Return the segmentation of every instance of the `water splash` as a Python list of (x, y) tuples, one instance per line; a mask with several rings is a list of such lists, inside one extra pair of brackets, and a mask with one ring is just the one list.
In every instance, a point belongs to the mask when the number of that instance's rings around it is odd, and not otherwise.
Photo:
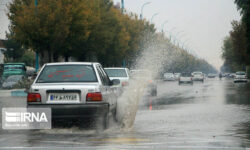
[(146, 70), (149, 72), (143, 75), (143, 78), (137, 77), (131, 80), (129, 85), (125, 88), (123, 93), (118, 100), (117, 107), (117, 120), (121, 123), (122, 127), (128, 129), (132, 127), (135, 120), (137, 110), (139, 101), (141, 100), (146, 90), (149, 83), (148, 81), (152, 81), (156, 82), (156, 79), (159, 75), (162, 70), (167, 67), (170, 67), (178, 52), (174, 46), (170, 42), (166, 42), (166, 39), (163, 38), (162, 35), (153, 35), (153, 36), (148, 34), (143, 42), (143, 49), (135, 62), (133, 69), (140, 70)]

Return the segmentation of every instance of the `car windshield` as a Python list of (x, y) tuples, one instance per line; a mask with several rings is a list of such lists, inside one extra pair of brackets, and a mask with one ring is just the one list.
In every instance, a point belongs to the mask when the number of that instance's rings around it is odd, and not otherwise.
[(37, 83), (43, 83), (62, 82), (97, 82), (97, 80), (93, 67), (90, 65), (48, 65), (50, 66), (46, 66), (42, 71), (37, 80)]
[(236, 72), (236, 75), (245, 75), (245, 72)]
[(189, 73), (181, 73), (181, 77), (191, 77), (191, 74)]
[(193, 75), (202, 75), (202, 73), (200, 72), (194, 72)]
[(23, 76), (21, 75), (12, 75), (14, 76), (9, 76), (6, 80), (6, 82), (17, 82), (22, 79)]
[(125, 69), (105, 69), (105, 70), (109, 77), (127, 77), (127, 73), (126, 73)]
[(165, 73), (165, 76), (173, 76), (173, 74), (171, 73)]

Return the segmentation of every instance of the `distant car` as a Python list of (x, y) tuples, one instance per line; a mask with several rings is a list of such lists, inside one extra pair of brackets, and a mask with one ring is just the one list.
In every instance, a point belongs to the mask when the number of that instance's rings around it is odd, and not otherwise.
[(242, 71), (238, 71), (238, 73), (237, 71), (234, 78), (234, 82), (247, 82), (247, 80), (246, 73)]
[[(131, 77), (134, 80), (146, 80), (147, 84), (148, 92), (149, 92), (151, 96), (157, 96), (157, 85), (156, 80), (155, 82), (152, 78), (151, 80), (152, 76), (152, 75), (150, 71), (146, 70), (132, 70), (130, 71)], [(147, 79), (147, 76), (151, 78), (149, 79)]]
[(193, 79), (192, 77), (193, 81), (200, 81), (204, 82), (204, 74), (201, 72), (194, 72), (192, 73)]
[(215, 78), (217, 76), (215, 74), (211, 73), (210, 73), (206, 76), (209, 78)]
[(186, 83), (194, 84), (193, 83), (192, 77), (191, 73), (189, 73), (183, 72), (185, 73), (181, 73), (179, 80), (179, 84)]
[(82, 62), (67, 62), (62, 63), (49, 63), (44, 65), (34, 81), (28, 93), (27, 100), (27, 107), (32, 108), (41, 108), (47, 107), (51, 108), (52, 112), (52, 120), (63, 119), (69, 119), (84, 120), (87, 118), (93, 118), (98, 119), (103, 128), (108, 128), (109, 117), (112, 113), (115, 117), (116, 109), (117, 97), (111, 89), (111, 85), (118, 85), (120, 81), (118, 80), (110, 80), (108, 76), (102, 67), (100, 63)]
[(113, 68), (104, 68), (104, 69), (108, 75), (111, 80), (115, 79), (119, 79), (120, 80), (120, 84), (118, 85), (116, 85), (120, 87), (127, 86), (129, 84), (129, 80), (130, 78), (129, 73), (129, 69), (127, 68), (111, 67)]
[(11, 89), (12, 88), (26, 77), (22, 76), (24, 75), (14, 75), (7, 77), (6, 81), (5, 79), (2, 85), (2, 88), (5, 89)]
[(235, 78), (236, 77), (236, 73), (230, 73), (229, 76), (231, 78)]
[(173, 73), (164, 73), (164, 80), (167, 81), (175, 81), (175, 77)]
[(178, 81), (180, 77), (181, 73), (174, 73), (174, 77), (176, 81), (177, 80)]

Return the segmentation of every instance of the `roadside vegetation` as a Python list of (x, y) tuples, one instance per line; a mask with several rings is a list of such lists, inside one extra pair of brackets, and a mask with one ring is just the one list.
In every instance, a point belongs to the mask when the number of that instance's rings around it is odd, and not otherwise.
[(14, 0), (8, 6), (8, 16), (11, 23), (9, 27), (9, 32), (7, 35), (8, 40), (6, 41), (7, 47), (6, 56), (6, 61), (21, 61), (34, 66), (35, 52), (39, 53), (40, 61), (40, 65), (48, 62), (67, 61), (97, 61), (106, 66), (124, 66), (131, 67), (140, 53), (145, 47), (145, 40), (153, 40), (161, 46), (165, 46), (168, 55), (173, 55), (171, 63), (166, 64), (162, 71), (163, 72), (169, 71), (174, 72), (179, 72), (186, 71), (190, 72), (199, 70), (208, 73), (217, 71), (203, 59), (199, 59), (179, 47), (172, 44), (169, 39), (162, 34), (156, 32), (155, 26), (146, 20), (140, 20), (138, 16), (132, 13), (122, 13), (120, 9), (114, 6), (111, 0), (49, 0), (39, 0), (36, 7), (33, 0)]
[(235, 72), (241, 70), (243, 71), (248, 70), (249, 72), (248, 74), (250, 75), (250, 23), (250, 0), (235, 0), (235, 4), (236, 4), (242, 16), (241, 20), (239, 21), (232, 21), (232, 29), (229, 33), (229, 36), (226, 37), (223, 44), (222, 51), (222, 57), (224, 60), (224, 64), (221, 69), (222, 71), (227, 72)]

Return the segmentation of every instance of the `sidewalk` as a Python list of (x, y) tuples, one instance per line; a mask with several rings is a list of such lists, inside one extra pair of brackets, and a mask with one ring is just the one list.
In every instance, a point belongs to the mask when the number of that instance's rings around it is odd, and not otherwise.
[(27, 96), (27, 92), (26, 94), (25, 89), (13, 89), (11, 90), (0, 90), (0, 97), (12, 97), (10, 96), (19, 97), (26, 97)]

